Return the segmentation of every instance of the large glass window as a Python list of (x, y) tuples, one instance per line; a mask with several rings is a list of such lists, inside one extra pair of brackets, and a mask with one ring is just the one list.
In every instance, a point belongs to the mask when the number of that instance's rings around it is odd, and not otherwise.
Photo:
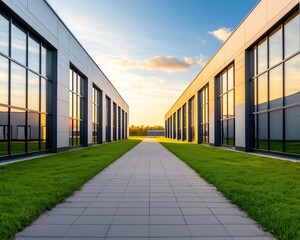
[(173, 138), (176, 139), (176, 113), (174, 113), (173, 116)]
[(260, 69), (260, 66), (264, 66), (262, 71), (254, 71), (253, 76), (251, 79), (253, 88), (253, 101), (252, 114), (254, 126), (254, 134), (255, 138), (252, 142), (252, 148), (267, 151), (284, 152), (296, 154), (300, 154), (300, 131), (296, 124), (299, 122), (300, 102), (300, 73), (299, 22), (299, 12), (297, 12), (283, 22), (270, 34), (263, 40), (264, 44), (269, 47), (264, 47), (264, 54), (267, 57), (260, 57), (260, 53), (261, 43), (253, 47), (252, 52), (254, 57), (253, 61), (254, 69)]
[(189, 136), (188, 134), (189, 138), (189, 141), (194, 141), (195, 139), (195, 124), (196, 120), (195, 107), (195, 97), (194, 97), (189, 100)]
[[(231, 146), (235, 146), (235, 94), (234, 67), (235, 66), (231, 65), (223, 71), (218, 77), (219, 83), (219, 92), (218, 96), (220, 112), (220, 141), (221, 145)], [(264, 53), (261, 53), (261, 58), (265, 58)], [(207, 114), (208, 112), (208, 101), (207, 103)], [(207, 92), (208, 94), (208, 89)]]
[(187, 124), (187, 112), (186, 105), (185, 103), (182, 107), (182, 123), (183, 129), (182, 140), (184, 141), (186, 140)]
[[(202, 88), (199, 94), (200, 107), (199, 112), (201, 114), (200, 117), (200, 138), (201, 136), (200, 142), (203, 143), (209, 143), (209, 100), (208, 85), (207, 85), (203, 88)], [(233, 83), (229, 83), (230, 85)]]
[(116, 141), (117, 139), (117, 106), (115, 102), (113, 102), (113, 140)]
[(123, 109), (122, 111), (122, 139), (126, 138), (125, 137), (125, 114)]
[(93, 129), (92, 131), (93, 143), (102, 143), (102, 91), (98, 89), (95, 87), (93, 87), (93, 119), (92, 124)]
[(106, 123), (106, 142), (110, 142), (111, 140), (111, 100), (107, 95), (106, 98), (106, 102), (105, 106), (106, 118), (105, 117), (106, 121), (105, 121)]
[(122, 139), (121, 138), (121, 108), (122, 107), (118, 106), (118, 140)]
[(69, 87), (70, 85), (69, 94), (69, 147), (83, 145), (85, 136), (84, 126), (85, 122), (84, 123), (85, 106), (84, 85), (85, 83), (84, 78), (78, 71), (71, 67), (70, 69), (69, 82), (70, 80)]
[[(51, 113), (50, 109), (51, 83), (51, 66), (45, 62), (44, 67), (49, 74), (45, 76), (41, 74), (41, 48), (45, 49), (45, 58), (51, 59), (51, 51), (48, 50), (45, 45), (24, 28), (20, 27), (14, 20), (0, 13), (0, 109), (0, 156), (6, 156), (46, 150), (50, 149), (50, 127)], [(11, 44), (8, 43), (10, 38)]]
[(181, 118), (182, 112), (181, 114), (181, 109), (178, 109), (177, 114), (177, 139), (180, 140), (181, 138), (181, 133), (182, 129), (181, 127), (182, 121), (181, 123)]

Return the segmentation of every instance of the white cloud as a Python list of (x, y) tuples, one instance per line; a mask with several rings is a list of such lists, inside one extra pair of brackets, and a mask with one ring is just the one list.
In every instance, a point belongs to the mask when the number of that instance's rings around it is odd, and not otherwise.
[(189, 57), (185, 57), (181, 60), (173, 56), (156, 56), (148, 59), (142, 60), (123, 59), (123, 60), (116, 62), (120, 65), (124, 67), (136, 68), (140, 68), (152, 70), (161, 70), (169, 72), (181, 71), (185, 71), (189, 68), (194, 64), (194, 60), (193, 59)]
[(207, 63), (209, 60), (209, 58), (201, 54), (200, 55), (197, 59), (197, 64), (201, 66), (202, 67), (204, 67)]
[(225, 42), (231, 34), (232, 32), (231, 28), (222, 27), (216, 30), (210, 31), (208, 33), (213, 36), (219, 40), (223, 42)]

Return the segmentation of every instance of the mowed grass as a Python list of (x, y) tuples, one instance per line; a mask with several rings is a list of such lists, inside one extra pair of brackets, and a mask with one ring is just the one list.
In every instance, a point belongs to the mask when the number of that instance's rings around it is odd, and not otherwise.
[(300, 163), (278, 160), (245, 153), (226, 150), (218, 148), (188, 143), (184, 143), (179, 141), (160, 138), (158, 141), (192, 168), (202, 177), (215, 186), (233, 203), (237, 205), (277, 238), (287, 240), (300, 240)]
[(134, 139), (120, 141), (62, 153), (21, 162), (0, 166), (0, 240), (11, 239), (19, 231), (30, 224), (33, 220), (45, 211), (50, 209), (70, 195), (87, 181), (140, 142), (140, 140)]

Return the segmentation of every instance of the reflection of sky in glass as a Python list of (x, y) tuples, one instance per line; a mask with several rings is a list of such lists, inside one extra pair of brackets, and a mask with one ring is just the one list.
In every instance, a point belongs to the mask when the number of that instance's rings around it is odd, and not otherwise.
[(274, 107), (281, 106), (282, 104), (282, 102), (273, 101), (280, 98), (282, 98), (282, 81), (283, 83), (282, 74), (282, 65), (279, 65), (279, 66), (271, 70), (270, 73), (269, 77), (270, 77), (269, 81), (270, 97), (270, 107)]
[(9, 39), (8, 35), (9, 29), (9, 21), (5, 18), (0, 15), (0, 51), (5, 54), (8, 55), (8, 45)]
[(267, 88), (267, 75), (266, 73), (258, 77), (258, 110), (263, 110), (267, 108), (267, 104), (266, 104), (268, 99)]
[(269, 51), (270, 57), (269, 55), (270, 62), (269, 66), (272, 66), (277, 63), (281, 61), (282, 61), (282, 29), (280, 28), (279, 30), (269, 37)]
[[(47, 90), (47, 81), (45, 79), (41, 78), (41, 112), (46, 112), (46, 100), (48, 100), (49, 102), (52, 100), (48, 99), (47, 98), (47, 94), (46, 96)], [(50, 97), (49, 95), (48, 98)]]
[(258, 73), (259, 73), (267, 69), (267, 42), (265, 39), (264, 42), (261, 43), (258, 47)]
[(297, 16), (287, 23), (285, 25), (284, 38), (285, 44), (285, 57), (287, 57), (296, 52), (299, 50), (300, 41), (299, 34), (299, 13)]
[(20, 107), (25, 108), (26, 98), (26, 73), (25, 69), (14, 63), (11, 63), (11, 105)]
[(29, 71), (28, 74), (28, 109), (39, 111), (39, 76)]
[(12, 47), (11, 52), (12, 58), (16, 60), (25, 65), (26, 63), (26, 34), (14, 25), (12, 24)]
[(29, 37), (28, 48), (28, 67), (35, 71), (35, 72), (39, 73), (39, 44), (35, 41)]
[(228, 68), (228, 90), (232, 89), (234, 86), (234, 81), (233, 72), (233, 68), (232, 66), (229, 70)]
[(7, 59), (0, 56), (0, 103), (4, 104), (8, 104), (8, 61)]
[(41, 74), (46, 77), (47, 71), (46, 73), (47, 59), (47, 50), (43, 47), (42, 46), (41, 59)]
[(234, 92), (233, 90), (229, 92), (228, 95), (228, 116), (230, 117), (234, 116)]
[(294, 57), (285, 63), (285, 96), (287, 96), (295, 94), (300, 92), (300, 56), (299, 54), (295, 57)]

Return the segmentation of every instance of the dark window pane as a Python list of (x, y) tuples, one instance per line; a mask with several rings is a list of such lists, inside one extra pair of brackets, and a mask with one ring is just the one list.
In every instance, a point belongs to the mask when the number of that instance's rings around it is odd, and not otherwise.
[(25, 120), (26, 114), (25, 116), (25, 111), (20, 110), (11, 108), (11, 112), (10, 116), (11, 122), (11, 154), (16, 154), (25, 153), (25, 148), (26, 130)]
[(28, 109), (39, 111), (39, 76), (29, 71), (28, 74)]
[(51, 99), (51, 93), (50, 95), (51, 90), (51, 86), (50, 82), (46, 80), (43, 78), (41, 78), (41, 112), (50, 112), (50, 105), (52, 100)]
[(263, 149), (267, 150), (268, 148), (268, 122), (267, 113), (263, 113), (258, 115), (258, 149)]
[(224, 118), (222, 119), (227, 118), (228, 113), (227, 108), (227, 94), (226, 94), (222, 96), (222, 106), (221, 104), (222, 108), (221, 110), (222, 114), (222, 118)]
[(26, 100), (26, 70), (18, 65), (14, 63), (11, 63), (11, 105), (14, 106), (25, 108)]
[(8, 75), (8, 61), (7, 59), (0, 56), (0, 103), (7, 105), (8, 105), (8, 82), (9, 84)]
[(258, 109), (259, 111), (264, 110), (268, 109), (267, 108), (268, 94), (267, 90), (268, 88), (267, 75), (266, 73), (258, 77)]
[(39, 135), (40, 137), (39, 128), (39, 124), (40, 122), (39, 117), (39, 113), (36, 113), (28, 112), (28, 152), (32, 152), (40, 150), (39, 149)]
[(73, 133), (72, 118), (69, 118), (69, 146), (73, 146), (73, 139), (72, 135)]
[(281, 62), (282, 60), (282, 31), (281, 27), (279, 27), (270, 35), (269, 40), (269, 65), (270, 67), (277, 63)]
[(258, 73), (260, 73), (266, 70), (267, 68), (267, 42), (268, 41), (264, 40), (258, 45)]
[(282, 87), (283, 82), (282, 65), (279, 65), (279, 66), (271, 70), (270, 72), (269, 79), (270, 77), (269, 84), (269, 88), (270, 100), (269, 98), (270, 104), (270, 108), (283, 106), (282, 105), (282, 97), (283, 85)]
[(284, 42), (285, 54), (285, 58), (295, 53), (300, 50), (299, 46), (300, 42), (299, 33), (299, 27), (300, 29), (299, 22), (299, 15), (297, 12), (297, 16), (293, 16), (285, 23), (284, 28)]
[(8, 55), (8, 51), (9, 37), (9, 21), (4, 17), (0, 14), (0, 52), (5, 53), (3, 54)]
[(282, 110), (278, 111), (270, 112), (270, 150), (277, 151), (283, 151), (283, 144), (282, 140), (283, 134), (283, 117)]
[(35, 72), (39, 73), (39, 67), (40, 47), (39, 43), (34, 40), (33, 39), (29, 37), (28, 40), (28, 67), (35, 71)]
[(222, 143), (223, 145), (227, 145), (227, 138), (228, 140), (227, 130), (228, 126), (227, 125), (227, 120), (223, 121), (222, 122)]
[(285, 149), (286, 147), (286, 152), (300, 154), (300, 129), (299, 125), (300, 121), (300, 107), (292, 107), (294, 108), (290, 108), (286, 109), (285, 116), (285, 132), (286, 142)]
[(8, 155), (8, 133), (9, 129), (8, 122), (8, 109), (9, 108), (0, 106), (0, 156), (4, 156)]
[(16, 60), (21, 63), (21, 64), (26, 65), (26, 33), (21, 30), (13, 24), (12, 23), (11, 32), (12, 30), (11, 49), (11, 54), (12, 58)]
[(228, 145), (233, 146), (234, 146), (234, 140), (235, 138), (234, 134), (235, 136), (234, 132), (235, 134), (234, 127), (234, 119), (230, 119), (229, 121), (228, 119)]
[(300, 103), (300, 55), (297, 55), (285, 63), (285, 103), (286, 105), (296, 103)]
[(52, 67), (51, 58), (51, 51), (47, 50), (46, 48), (42, 47), (41, 50), (42, 50), (41, 55), (41, 72), (42, 76), (47, 77), (49, 80), (51, 76)]

